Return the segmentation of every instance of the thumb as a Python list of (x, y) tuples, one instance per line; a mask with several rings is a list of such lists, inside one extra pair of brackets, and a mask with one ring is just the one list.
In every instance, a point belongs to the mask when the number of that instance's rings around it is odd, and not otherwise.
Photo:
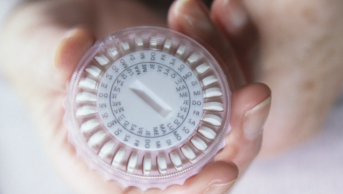
[(75, 28), (68, 32), (66, 37), (61, 40), (56, 49), (54, 55), (54, 68), (58, 74), (58, 78), (63, 82), (68, 81), (71, 76), (78, 62), (86, 51), (93, 45), (95, 41), (95, 37), (88, 30), (81, 28)]

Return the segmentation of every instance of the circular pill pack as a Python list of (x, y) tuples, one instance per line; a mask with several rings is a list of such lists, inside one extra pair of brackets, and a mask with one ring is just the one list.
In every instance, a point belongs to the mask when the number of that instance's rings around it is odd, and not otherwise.
[(206, 164), (212, 161), (217, 152), (224, 147), (224, 138), (230, 129), (230, 88), (222, 69), (210, 53), (203, 47), (192, 39), (180, 33), (159, 27), (135, 27), (116, 32), (97, 41), (84, 55), (77, 66), (67, 88), (67, 96), (65, 102), (65, 121), (69, 129), (69, 140), (75, 147), (78, 153), (92, 169), (99, 171), (105, 179), (117, 181), (122, 187), (136, 186), (143, 190), (151, 188), (163, 189), (174, 184), (182, 184), (190, 177), (200, 172)]

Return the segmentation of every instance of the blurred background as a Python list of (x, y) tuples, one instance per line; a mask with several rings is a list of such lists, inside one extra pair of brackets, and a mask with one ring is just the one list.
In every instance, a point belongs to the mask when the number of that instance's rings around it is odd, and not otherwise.
[[(243, 177), (237, 184), (231, 193), (236, 194), (304, 194), (340, 194), (343, 190), (343, 89), (330, 113), (323, 130), (316, 139), (311, 140), (284, 154), (273, 158), (263, 160), (259, 159), (254, 162)], [(18, 96), (12, 89), (0, 72), (0, 194), (21, 194), (25, 193), (44, 194), (71, 194), (73, 193), (64, 182), (61, 181), (50, 165), (48, 160), (45, 155), (43, 147), (26, 110)], [(3, 25), (4, 18), (17, 1), (10, 1), (0, 0), (0, 26)]]

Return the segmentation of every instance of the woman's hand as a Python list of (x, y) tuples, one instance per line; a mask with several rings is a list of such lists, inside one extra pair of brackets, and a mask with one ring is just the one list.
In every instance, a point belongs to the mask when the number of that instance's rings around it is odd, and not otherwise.
[[(134, 1), (49, 1), (25, 4), (14, 12), (9, 20), (1, 38), (2, 46), (0, 53), (3, 60), (2, 71), (22, 97), (43, 141), (48, 155), (56, 170), (61, 176), (77, 193), (87, 194), (102, 193), (142, 193), (138, 188), (128, 188), (124, 190), (114, 181), (105, 181), (97, 172), (90, 170), (83, 160), (77, 157), (74, 147), (67, 140), (67, 129), (64, 125), (62, 120), (64, 113), (62, 102), (66, 92), (65, 87), (77, 63), (89, 47), (94, 43), (95, 39), (123, 28), (140, 25), (150, 25), (165, 26), (166, 24), (155, 15), (149, 9)], [(151, 189), (143, 193), (195, 193), (223, 193), (230, 189), (237, 178), (245, 171), (247, 167), (259, 152), (262, 138), (262, 127), (267, 117), (270, 108), (271, 92), (265, 84), (253, 84), (245, 85), (245, 80), (229, 43), (210, 18), (207, 10), (199, 1), (191, 0), (187, 1), (177, 1), (171, 8), (169, 15), (169, 27), (186, 34), (200, 42), (212, 52), (218, 60), (222, 60), (224, 68), (229, 68), (234, 90), (232, 97), (232, 109), (231, 122), (232, 130), (225, 139), (226, 146), (216, 157), (215, 161), (204, 168), (199, 174), (188, 179), (184, 185), (173, 185), (163, 191), (156, 189)], [(135, 17), (138, 12), (141, 17)]]
[(268, 84), (273, 92), (273, 105), (265, 125), (264, 136), (260, 156), (267, 157), (282, 153), (312, 138), (322, 129), (322, 125), (338, 93), (341, 89), (343, 81), (343, 57), (342, 53), (343, 49), (343, 24), (342, 20), (343, 4), (341, 0), (307, 0), (301, 1), (293, 0), (215, 0), (212, 6), (211, 13), (213, 20), (233, 46), (234, 50), (242, 68), (249, 81), (257, 81)]

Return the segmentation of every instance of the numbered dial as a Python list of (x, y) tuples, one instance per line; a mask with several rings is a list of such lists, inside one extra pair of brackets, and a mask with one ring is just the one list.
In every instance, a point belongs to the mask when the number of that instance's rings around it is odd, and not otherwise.
[(195, 72), (186, 64), (181, 60), (173, 55), (159, 51), (143, 50), (133, 52), (122, 57), (117, 60), (107, 68), (99, 82), (98, 96), (97, 105), (101, 121), (105, 124), (107, 130), (123, 143), (132, 147), (143, 150), (160, 150), (172, 147), (188, 138), (198, 126), (203, 114), (203, 93), (201, 84)]
[(223, 71), (211, 55), (200, 45), (191, 39), (181, 34), (165, 29), (153, 27), (138, 27), (121, 31), (97, 41), (81, 60), (71, 80), (66, 101), (66, 122), (69, 128), (70, 140), (87, 163), (104, 175), (108, 179), (116, 180), (124, 186), (136, 186), (144, 190), (151, 188), (158, 188), (163, 189), (172, 184), (182, 184), (189, 177), (199, 172), (215, 155), (223, 146), (223, 139), (229, 130), (230, 106), (230, 90)]

